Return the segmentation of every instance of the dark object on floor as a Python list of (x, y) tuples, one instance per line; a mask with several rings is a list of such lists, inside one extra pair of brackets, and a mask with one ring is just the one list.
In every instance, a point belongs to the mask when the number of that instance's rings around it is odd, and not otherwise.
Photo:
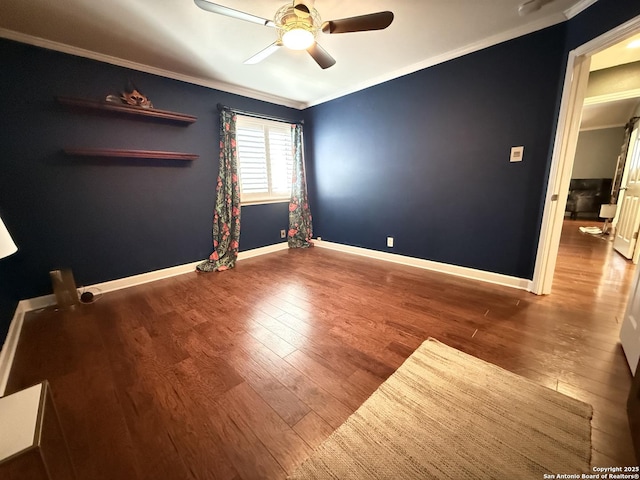
[(597, 218), (600, 210), (600, 206), (609, 202), (612, 183), (612, 178), (598, 178), (594, 179), (571, 179), (569, 192), (565, 211), (571, 213), (571, 219), (577, 219), (579, 213), (586, 217)]
[(82, 293), (80, 297), (82, 303), (92, 303), (94, 299), (94, 297), (93, 293), (92, 293), (88, 291)]

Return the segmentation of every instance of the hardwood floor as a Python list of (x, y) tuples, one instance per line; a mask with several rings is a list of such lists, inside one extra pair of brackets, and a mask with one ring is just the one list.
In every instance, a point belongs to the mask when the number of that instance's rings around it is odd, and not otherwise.
[(321, 249), (286, 251), (241, 261), (233, 271), (209, 274), (192, 273), (107, 294), (94, 303), (66, 311), (48, 309), (26, 316), (7, 394), (48, 378), (79, 479), (282, 479), (337, 427), (429, 336), (593, 405), (593, 466), (636, 465), (625, 408), (632, 379), (617, 338), (634, 269), (605, 240), (578, 232), (577, 227), (588, 223), (566, 220), (552, 296), (538, 297), (526, 292)]

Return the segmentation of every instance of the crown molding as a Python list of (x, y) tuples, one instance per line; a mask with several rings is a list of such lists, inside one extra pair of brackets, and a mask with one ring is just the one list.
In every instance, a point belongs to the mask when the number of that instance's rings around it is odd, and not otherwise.
[(573, 18), (597, 2), (597, 0), (582, 0), (577, 3), (564, 11), (564, 15), (567, 20), (569, 20)]
[(597, 126), (584, 128), (580, 128), (579, 132), (585, 132), (610, 129), (623, 127), (626, 125), (623, 123), (618, 123), (616, 124), (599, 125)]
[(315, 106), (386, 82), (454, 59), (523, 36), (566, 21), (563, 12), (555, 15), (537, 20), (518, 27), (480, 40), (442, 54), (427, 59), (400, 69), (389, 72), (383, 75), (339, 91), (306, 104), (306, 107)]
[(597, 104), (612, 102), (640, 97), (640, 89), (633, 89), (624, 91), (595, 96), (585, 98), (584, 102), (584, 106), (596, 105)]
[(0, 37), (46, 49), (94, 60), (109, 64), (180, 81), (222, 91), (300, 110), (304, 108), (305, 104), (301, 102), (219, 81), (181, 74), (176, 72), (155, 67), (88, 50), (6, 29), (0, 27)]
[(35, 46), (102, 62), (218, 90), (300, 110), (327, 102), (448, 61), (563, 22), (574, 17), (598, 1), (596, 0), (580, 0), (579, 2), (563, 12), (525, 24), (515, 28), (480, 40), (450, 51), (393, 71), (308, 102), (302, 102), (215, 80), (181, 74), (176, 72), (143, 64), (96, 52), (6, 29), (0, 27), (0, 37)]

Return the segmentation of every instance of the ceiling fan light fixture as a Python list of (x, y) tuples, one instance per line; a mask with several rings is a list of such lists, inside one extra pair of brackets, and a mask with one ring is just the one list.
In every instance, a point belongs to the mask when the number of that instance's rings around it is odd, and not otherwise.
[(314, 44), (321, 23), (321, 19), (318, 13), (314, 8), (310, 8), (302, 2), (298, 2), (295, 6), (290, 3), (281, 7), (276, 13), (274, 18), (274, 22), (278, 30), (279, 39), (284, 46), (293, 50), (306, 50)]
[(285, 46), (293, 50), (305, 50), (315, 43), (315, 37), (312, 32), (303, 28), (294, 28), (283, 33), (282, 37), (282, 41)]

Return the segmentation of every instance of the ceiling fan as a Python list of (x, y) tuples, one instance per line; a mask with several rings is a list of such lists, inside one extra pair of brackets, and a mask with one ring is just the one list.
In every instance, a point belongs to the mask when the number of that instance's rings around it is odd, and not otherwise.
[(520, 16), (525, 16), (529, 14), (539, 10), (547, 4), (551, 3), (555, 0), (527, 0), (523, 3), (518, 6), (518, 12)]
[(283, 46), (295, 50), (306, 50), (322, 69), (329, 68), (336, 63), (335, 59), (317, 43), (316, 38), (319, 32), (331, 34), (377, 30), (385, 29), (392, 23), (394, 16), (392, 12), (387, 11), (323, 22), (318, 12), (313, 5), (313, 0), (294, 0), (278, 9), (273, 20), (266, 19), (214, 3), (208, 0), (194, 0), (196, 5), (204, 10), (276, 29), (278, 37), (275, 42), (246, 60), (244, 64), (255, 64), (265, 59)]

